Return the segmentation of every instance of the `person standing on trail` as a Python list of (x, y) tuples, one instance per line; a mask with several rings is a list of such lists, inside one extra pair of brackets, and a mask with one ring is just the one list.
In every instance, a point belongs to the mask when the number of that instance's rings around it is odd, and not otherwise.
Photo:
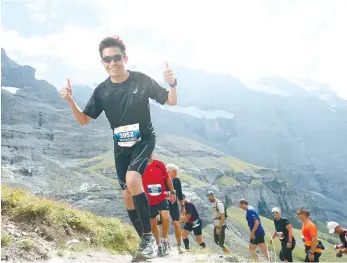
[(319, 243), (318, 236), (318, 230), (314, 223), (310, 220), (310, 212), (308, 209), (304, 208), (300, 208), (297, 212), (297, 216), (300, 221), (302, 221), (302, 235), (304, 239), (305, 251), (306, 255), (305, 260), (305, 262), (319, 262), (319, 259), (323, 251), (323, 246), (320, 241)]
[[(145, 191), (148, 198), (149, 203), (150, 207), (151, 223), (151, 228), (156, 240), (158, 247), (158, 255), (161, 256), (168, 254), (169, 250), (169, 244), (168, 235), (170, 226), (169, 217), (169, 203), (165, 190), (166, 186), (168, 186), (170, 193), (170, 199), (171, 203), (176, 202), (176, 193), (173, 187), (172, 181), (168, 174), (166, 169), (164, 163), (158, 160), (153, 160), (152, 156), (151, 154), (148, 165), (142, 177), (143, 185)], [(160, 241), (160, 234), (157, 227), (157, 216), (160, 215), (162, 224), (162, 237), (163, 241), (161, 245)]]
[(246, 211), (246, 219), (251, 232), (250, 242), (249, 246), (249, 250), (254, 260), (258, 260), (258, 256), (255, 250), (257, 246), (259, 246), (261, 251), (263, 254), (266, 260), (269, 261), (269, 257), (266, 244), (264, 239), (265, 237), (265, 232), (263, 227), (261, 223), (260, 217), (256, 210), (251, 206), (249, 206), (247, 201), (245, 199), (241, 199), (239, 202), (239, 206), (241, 209)]
[(182, 236), (186, 251), (190, 249), (189, 239), (188, 238), (191, 231), (193, 231), (197, 242), (200, 246), (202, 248), (206, 248), (206, 245), (203, 239), (202, 232), (202, 223), (200, 219), (199, 215), (195, 207), (191, 202), (187, 201), (185, 196), (183, 193), (183, 200), (185, 207), (185, 215), (180, 221), (180, 223), (184, 223), (184, 228), (182, 232)]
[[(181, 247), (182, 238), (181, 233), (181, 229), (179, 221), (180, 221), (180, 215), (183, 215), (185, 210), (184, 206), (182, 189), (180, 180), (177, 176), (178, 166), (177, 166), (173, 164), (167, 164), (166, 168), (170, 177), (171, 177), (174, 188), (175, 189), (178, 201), (177, 200), (173, 203), (170, 203), (169, 207), (170, 209), (170, 215), (173, 222), (176, 240), (177, 240), (177, 247), (180, 254), (184, 252)], [(181, 210), (181, 214), (180, 212), (178, 202), (180, 203)]]
[(271, 246), (273, 243), (273, 239), (277, 236), (279, 239), (281, 243), (281, 250), (279, 256), (280, 260), (282, 261), (289, 262), (293, 262), (292, 251), (294, 250), (296, 243), (293, 233), (292, 226), (287, 218), (281, 217), (281, 212), (279, 208), (276, 207), (272, 209), (272, 212), (274, 216), (274, 220), (275, 230), (270, 241)]
[(229, 249), (226, 246), (224, 242), (225, 242), (225, 231), (227, 227), (226, 222), (226, 208), (223, 202), (216, 198), (213, 192), (214, 191), (208, 191), (206, 195), (208, 199), (212, 204), (213, 219), (214, 227), (214, 240), (216, 244), (220, 246), (223, 250), (224, 253), (230, 253)]
[(98, 85), (95, 89), (83, 111), (78, 106), (73, 98), (73, 90), (68, 79), (67, 86), (60, 90), (61, 97), (67, 100), (76, 119), (80, 125), (85, 125), (92, 119), (96, 119), (104, 111), (109, 121), (114, 141), (115, 164), (119, 183), (123, 191), (123, 197), (130, 219), (141, 239), (135, 259), (147, 259), (155, 256), (157, 248), (155, 239), (152, 234), (151, 230), (149, 204), (143, 189), (141, 176), (146, 168), (148, 160), (155, 147), (156, 138), (151, 119), (149, 99), (156, 100), (159, 104), (177, 105), (177, 96), (176, 89), (177, 81), (172, 70), (166, 62), (164, 72), (164, 79), (171, 87), (169, 91), (159, 85), (155, 80), (140, 72), (125, 70), (128, 59), (125, 46), (118, 36), (104, 38), (99, 45), (99, 52), (102, 64), (109, 75), (107, 79)]
[(336, 222), (331, 221), (327, 223), (327, 226), (330, 234), (336, 233), (339, 237), (341, 241), (341, 243), (340, 245), (336, 245), (334, 246), (335, 250), (337, 250), (336, 256), (340, 258), (343, 254), (347, 254), (347, 229), (344, 229)]

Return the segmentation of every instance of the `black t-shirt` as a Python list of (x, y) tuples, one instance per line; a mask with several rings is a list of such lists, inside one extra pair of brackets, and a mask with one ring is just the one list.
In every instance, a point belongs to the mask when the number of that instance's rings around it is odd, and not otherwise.
[[(181, 195), (183, 195), (181, 186), (181, 182), (179, 178), (175, 177), (177, 178), (172, 179), (173, 186), (175, 191), (176, 191), (176, 195), (178, 199), (179, 200), (183, 200), (183, 196)], [(169, 191), (169, 189), (166, 185), (166, 190)]]
[[(289, 232), (287, 228), (286, 227), (290, 224), (289, 220), (283, 217), (282, 217), (278, 220), (274, 219), (275, 228), (277, 233), (278, 238), (282, 241), (288, 241), (289, 237)], [(292, 238), (294, 241), (294, 236)]]
[(191, 215), (190, 220), (189, 218), (188, 222), (193, 222), (197, 220), (198, 218), (199, 220), (199, 215), (195, 207), (192, 203), (188, 202), (186, 202), (185, 205), (186, 214), (187, 214)]
[[(155, 80), (144, 74), (139, 72), (129, 71), (129, 78), (125, 81), (121, 83), (113, 83), (109, 78), (96, 87), (83, 112), (95, 120), (104, 110), (109, 122), (112, 130), (118, 127), (133, 124), (139, 124), (139, 128), (142, 139), (147, 139), (155, 135), (151, 120), (149, 102), (149, 98), (156, 100), (159, 103), (163, 105), (167, 100), (169, 92), (158, 84)], [(117, 143), (115, 140), (115, 147), (117, 147)]]
[(344, 248), (347, 248), (347, 230), (346, 230), (341, 234), (339, 236), (341, 241), (344, 246)]

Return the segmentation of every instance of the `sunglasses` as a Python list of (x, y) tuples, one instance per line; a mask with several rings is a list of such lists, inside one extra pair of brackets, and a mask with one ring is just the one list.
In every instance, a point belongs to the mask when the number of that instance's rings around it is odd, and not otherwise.
[(301, 215), (301, 213), (296, 213), (297, 215)]
[(101, 59), (106, 63), (111, 63), (111, 61), (115, 62), (115, 63), (122, 60), (124, 56), (125, 55), (117, 54), (118, 55), (110, 56), (106, 56)]
[(273, 212), (273, 214), (278, 214), (280, 212)]

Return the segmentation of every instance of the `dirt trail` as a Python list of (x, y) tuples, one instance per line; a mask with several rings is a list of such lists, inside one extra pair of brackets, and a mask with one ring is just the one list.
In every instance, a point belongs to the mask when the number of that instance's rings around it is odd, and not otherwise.
[[(117, 263), (124, 263), (131, 262), (133, 256), (127, 255), (113, 255), (106, 252), (99, 252), (93, 251), (85, 252), (74, 252), (66, 251), (64, 255), (60, 257), (56, 253), (51, 259), (42, 261), (37, 261), (37, 263)], [(187, 262), (191, 263), (196, 262), (242, 262), (238, 257), (213, 254), (199, 254), (187, 253), (179, 255), (175, 247), (173, 247), (169, 255), (162, 257), (157, 257), (150, 260), (144, 262), (157, 263), (163, 263), (161, 262), (170, 263)], [(5, 263), (11, 263), (14, 261), (0, 261)], [(24, 263), (26, 261), (19, 261)]]

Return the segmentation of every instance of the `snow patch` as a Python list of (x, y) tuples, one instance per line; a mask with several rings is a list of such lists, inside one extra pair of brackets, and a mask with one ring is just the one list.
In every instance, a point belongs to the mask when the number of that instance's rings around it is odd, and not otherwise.
[(197, 118), (214, 119), (222, 118), (227, 119), (232, 119), (234, 118), (234, 114), (228, 112), (223, 110), (215, 110), (211, 111), (201, 110), (193, 106), (186, 107), (182, 106), (177, 106), (173, 107), (165, 105), (160, 105), (153, 103), (155, 102), (149, 102), (152, 104), (164, 110), (170, 111), (176, 113), (184, 114), (192, 116)]
[(4, 86), (3, 88), (3, 86), (0, 88), (8, 91), (12, 94), (16, 94), (17, 90), (19, 90), (19, 88), (7, 86), (6, 87)]

